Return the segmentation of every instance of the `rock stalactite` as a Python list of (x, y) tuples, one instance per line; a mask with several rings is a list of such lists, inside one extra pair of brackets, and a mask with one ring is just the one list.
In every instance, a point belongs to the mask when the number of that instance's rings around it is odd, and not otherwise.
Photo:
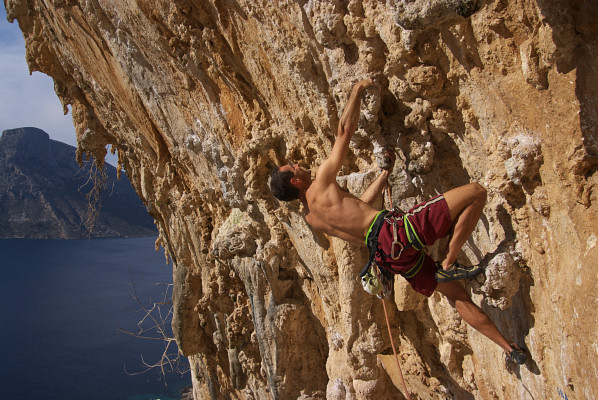
[[(109, 145), (161, 231), (157, 244), (163, 246), (174, 268), (174, 330), (180, 349), (191, 362), (195, 399), (401, 399), (380, 301), (363, 292), (356, 277), (367, 256), (365, 249), (309, 230), (297, 204), (280, 205), (266, 187), (271, 167), (296, 160), (315, 170), (333, 146), (337, 122), (354, 81), (374, 77), (380, 88), (365, 95), (361, 121), (339, 183), (358, 195), (376, 175), (376, 158), (384, 148), (393, 148), (399, 156), (391, 180), (394, 204), (404, 209), (435, 194), (474, 180), (488, 188), (489, 200), (477, 229), (461, 255), (462, 262), (483, 263), (487, 274), (466, 285), (476, 302), (485, 309), (506, 336), (527, 346), (533, 359), (520, 368), (503, 362), (502, 350), (466, 325), (441, 295), (422, 298), (397, 277), (390, 324), (410, 391), (420, 399), (597, 398), (598, 341), (596, 337), (597, 235), (598, 88), (596, 2), (589, 0), (452, 0), (416, 1), (116, 0), (4, 0), (9, 20), (17, 20), (25, 36), (29, 68), (50, 75), (65, 109), (71, 109), (80, 151), (102, 160)], [(445, 251), (442, 242), (430, 251), (435, 254)]]

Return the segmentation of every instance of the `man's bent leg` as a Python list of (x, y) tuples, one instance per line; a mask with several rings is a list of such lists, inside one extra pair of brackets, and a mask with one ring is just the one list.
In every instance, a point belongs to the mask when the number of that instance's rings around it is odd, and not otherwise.
[(475, 329), (489, 338), (509, 353), (513, 350), (510, 344), (498, 330), (496, 326), (484, 312), (481, 308), (476, 305), (471, 299), (469, 295), (461, 285), (454, 281), (439, 283), (436, 290), (446, 296), (449, 301), (454, 304), (455, 307), (464, 320)]
[(487, 194), (486, 189), (477, 183), (472, 183), (456, 188), (444, 193), (444, 197), (447, 203), (454, 230), (448, 246), (448, 251), (445, 257), (441, 262), (443, 269), (446, 270), (454, 263), (462, 247), (474, 230), (481, 215), (486, 202)]

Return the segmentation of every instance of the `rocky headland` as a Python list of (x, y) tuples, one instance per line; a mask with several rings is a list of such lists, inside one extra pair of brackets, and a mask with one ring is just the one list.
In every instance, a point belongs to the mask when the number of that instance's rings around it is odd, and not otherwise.
[[(75, 159), (76, 149), (72, 146), (50, 139), (47, 133), (37, 128), (19, 128), (4, 131), (0, 139), (0, 238), (49, 238), (72, 239), (95, 237), (133, 237), (157, 235), (155, 227), (142, 202), (136, 194), (125, 174), (118, 181), (116, 168), (108, 164), (104, 164), (105, 180), (89, 160), (79, 167)], [(95, 184), (100, 190), (97, 204), (90, 204), (94, 200), (87, 195), (94, 189)], [(96, 221), (89, 220), (90, 216), (97, 212)]]

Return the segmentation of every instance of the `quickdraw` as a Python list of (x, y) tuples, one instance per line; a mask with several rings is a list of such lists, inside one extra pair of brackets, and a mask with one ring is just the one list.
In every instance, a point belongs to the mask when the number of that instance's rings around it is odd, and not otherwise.
[[(396, 221), (393, 221), (392, 225), (393, 229), (393, 241), (391, 245), (391, 252), (390, 257), (394, 260), (395, 260), (399, 259), (405, 247), (398, 239)], [(395, 249), (398, 244), (399, 248), (399, 251), (397, 255), (395, 255)]]

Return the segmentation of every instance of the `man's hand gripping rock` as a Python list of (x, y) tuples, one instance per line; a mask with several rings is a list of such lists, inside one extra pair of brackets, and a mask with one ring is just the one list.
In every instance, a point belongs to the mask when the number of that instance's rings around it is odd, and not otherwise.
[(389, 150), (384, 150), (376, 156), (376, 162), (381, 170), (390, 173), (392, 172), (396, 160), (396, 156), (394, 152)]

